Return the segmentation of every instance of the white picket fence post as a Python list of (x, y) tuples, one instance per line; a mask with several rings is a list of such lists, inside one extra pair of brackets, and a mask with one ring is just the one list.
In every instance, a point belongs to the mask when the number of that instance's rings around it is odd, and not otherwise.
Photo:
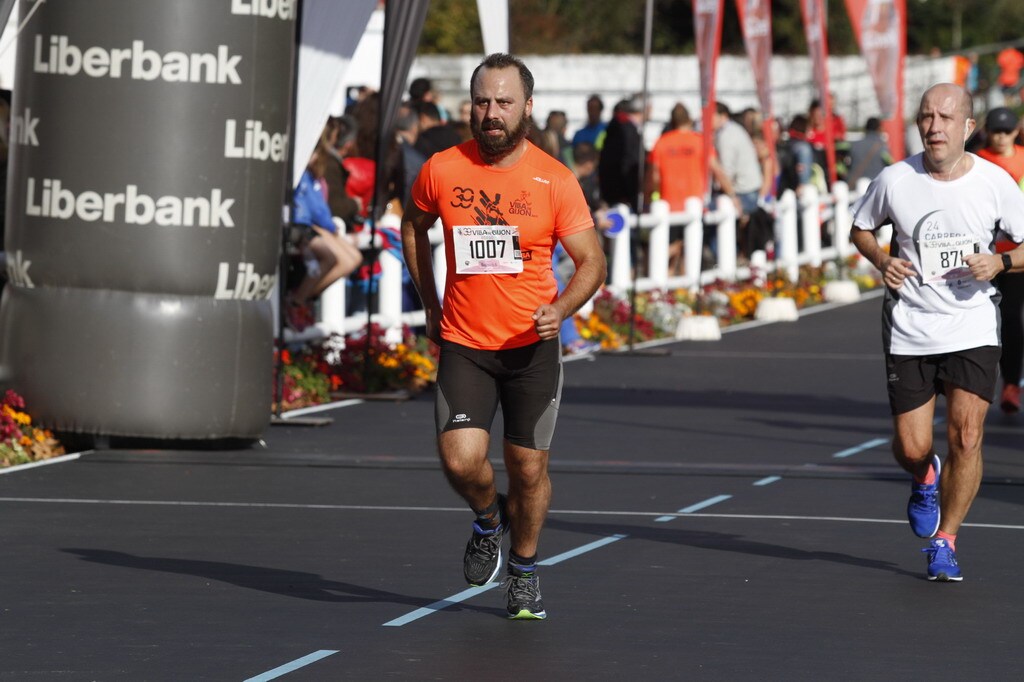
[(684, 261), (685, 273), (690, 282), (690, 291), (696, 291), (700, 285), (700, 277), (704, 243), (703, 202), (699, 197), (689, 197), (684, 204), (686, 213), (694, 217), (684, 225), (683, 233), (684, 243)]
[(622, 290), (629, 289), (632, 285), (632, 262), (631, 247), (634, 229), (638, 229), (638, 222), (635, 215), (631, 214), (626, 206), (618, 204), (617, 208), (624, 214), (626, 224), (617, 235), (613, 237), (611, 271), (610, 282), (612, 286)]
[(803, 237), (803, 250), (807, 257), (810, 264), (816, 267), (821, 265), (821, 225), (818, 189), (811, 185), (806, 185), (798, 198), (801, 215), (801, 230)]
[(774, 227), (776, 247), (776, 265), (785, 269), (790, 280), (796, 281), (799, 267), (798, 260), (797, 211), (798, 209), (796, 195), (792, 190), (785, 190), (776, 203), (776, 214)]
[(668, 202), (663, 200), (659, 200), (652, 203), (650, 209), (650, 214), (656, 221), (650, 230), (648, 241), (648, 276), (657, 288), (665, 288), (668, 280), (670, 229), (669, 217), (670, 209)]
[(733, 200), (724, 194), (717, 197), (716, 210), (718, 219), (717, 230), (717, 268), (721, 277), (728, 280), (734, 279), (736, 275), (737, 245), (736, 233), (737, 229), (737, 211)]
[(842, 181), (838, 181), (833, 186), (832, 194), (834, 202), (833, 211), (833, 222), (834, 226), (833, 243), (839, 258), (845, 258), (851, 251), (851, 246), (849, 238), (849, 234), (852, 223), (852, 216), (850, 204), (850, 191), (848, 185)]

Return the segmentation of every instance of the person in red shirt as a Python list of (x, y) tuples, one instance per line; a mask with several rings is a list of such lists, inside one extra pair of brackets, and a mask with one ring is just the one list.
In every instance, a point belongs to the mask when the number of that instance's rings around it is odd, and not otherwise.
[[(473, 139), (431, 156), (419, 172), (402, 225), (403, 247), (409, 272), (423, 302), (428, 337), (440, 345), (435, 414), (439, 454), (447, 480), (477, 516), (464, 558), (464, 577), (475, 587), (492, 581), (501, 567), (503, 535), (512, 535), (507, 572), (507, 613), (513, 619), (545, 619), (536, 571), (538, 542), (552, 493), (547, 464), (560, 398), (562, 379), (560, 324), (591, 298), (606, 277), (606, 263), (581, 186), (569, 168), (528, 142), (534, 77), (520, 59), (500, 52), (486, 57), (470, 77)], [(490, 428), (499, 403), (504, 421), (503, 455), (509, 481), (508, 496), (498, 494), (488, 454)], [(441, 219), (447, 270), (442, 303), (438, 298), (428, 230)], [(556, 242), (560, 242), (575, 264), (575, 273), (559, 295), (551, 265)]]
[(996, 60), (1000, 70), (997, 81), (1003, 91), (1008, 104), (1020, 102), (1021, 79), (1020, 74), (1024, 66), (1024, 54), (1012, 47), (1008, 47), (999, 52)]
[[(1002, 297), (1000, 301), (1001, 324), (1000, 331), (1003, 350), (1000, 362), (1000, 371), (1004, 384), (1000, 400), (1000, 406), (1004, 413), (1013, 414), (1021, 410), (1020, 387), (1024, 359), (1024, 274), (1007, 272), (997, 275), (997, 281)], [(1024, 147), (1014, 143), (1018, 134), (1019, 118), (1010, 108), (999, 107), (988, 111), (985, 124), (987, 139), (986, 147), (978, 151), (978, 156), (994, 163), (1007, 171), (1018, 185), (1024, 188)], [(1003, 253), (1014, 249), (1017, 245), (1006, 238), (995, 243), (997, 252)]]
[[(684, 212), (686, 198), (696, 197), (704, 202), (707, 189), (705, 176), (703, 135), (693, 130), (693, 122), (685, 105), (678, 103), (672, 109), (668, 128), (658, 139), (648, 156), (649, 172), (647, 176), (648, 198), (653, 200), (655, 191), (659, 198), (668, 202), (671, 212)], [(671, 230), (669, 271), (676, 274), (681, 273), (683, 245), (683, 228), (674, 225)], [(711, 172), (726, 194), (735, 195), (730, 181), (711, 151)]]

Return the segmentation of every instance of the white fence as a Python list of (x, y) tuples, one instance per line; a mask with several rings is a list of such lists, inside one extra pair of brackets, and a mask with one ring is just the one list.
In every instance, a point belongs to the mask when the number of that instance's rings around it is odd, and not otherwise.
[[(632, 240), (641, 238), (646, 244), (643, 274), (635, 280), (637, 291), (657, 289), (696, 289), (718, 279), (734, 281), (751, 278), (751, 266), (738, 266), (736, 246), (737, 214), (732, 200), (720, 196), (714, 210), (705, 211), (700, 199), (690, 198), (683, 212), (670, 212), (667, 202), (654, 201), (648, 213), (628, 216), (627, 225), (614, 239), (609, 267), (610, 273), (608, 287), (617, 294), (624, 294), (633, 288)], [(769, 261), (765, 252), (755, 252), (750, 259), (750, 264), (762, 271), (784, 269), (791, 280), (796, 280), (800, 265), (820, 266), (823, 262), (848, 256), (855, 250), (848, 240), (852, 223), (851, 203), (866, 189), (867, 181), (863, 179), (852, 196), (845, 182), (836, 182), (831, 193), (821, 197), (813, 186), (804, 187), (799, 196), (788, 190), (774, 203), (774, 259)], [(381, 272), (377, 294), (378, 310), (370, 319), (386, 330), (386, 341), (400, 342), (403, 324), (413, 327), (424, 325), (423, 310), (403, 311), (403, 263), (388, 251), (380, 251)], [(285, 341), (302, 341), (336, 333), (345, 334), (364, 329), (367, 319), (366, 310), (346, 317), (346, 281), (342, 280), (329, 287), (322, 295), (319, 322), (299, 334), (286, 329)], [(670, 228), (681, 225), (684, 237), (684, 275), (672, 276), (669, 270)], [(434, 248), (434, 269), (439, 288), (443, 287), (446, 269), (440, 224), (434, 226), (429, 235)], [(713, 225), (717, 235), (716, 263), (714, 267), (702, 270), (705, 224)], [(829, 237), (830, 247), (822, 246), (822, 231)], [(397, 228), (397, 217), (387, 216), (395, 222), (384, 225)], [(888, 233), (879, 236), (887, 242)]]

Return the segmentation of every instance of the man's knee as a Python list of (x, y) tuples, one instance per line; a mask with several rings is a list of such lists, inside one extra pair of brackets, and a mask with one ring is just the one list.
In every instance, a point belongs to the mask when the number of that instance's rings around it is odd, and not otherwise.
[(930, 434), (897, 434), (892, 441), (892, 449), (894, 454), (897, 458), (912, 461), (920, 461), (928, 457), (932, 454), (933, 446), (933, 440)]
[(966, 423), (960, 423), (950, 424), (948, 431), (948, 437), (951, 451), (956, 451), (962, 453), (972, 453), (980, 451), (983, 435), (983, 429), (981, 424), (968, 422)]
[(511, 484), (522, 489), (536, 488), (544, 484), (548, 477), (547, 466), (547, 457), (538, 454), (535, 456), (517, 457), (510, 464), (508, 472)]

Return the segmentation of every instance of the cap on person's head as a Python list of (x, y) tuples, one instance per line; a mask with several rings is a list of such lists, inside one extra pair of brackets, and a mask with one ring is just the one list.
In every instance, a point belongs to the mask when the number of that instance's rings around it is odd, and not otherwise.
[(1010, 109), (1006, 107), (998, 107), (990, 110), (986, 116), (985, 125), (986, 129), (990, 131), (996, 131), (1011, 132), (1017, 129), (1019, 121), (1019, 117)]

